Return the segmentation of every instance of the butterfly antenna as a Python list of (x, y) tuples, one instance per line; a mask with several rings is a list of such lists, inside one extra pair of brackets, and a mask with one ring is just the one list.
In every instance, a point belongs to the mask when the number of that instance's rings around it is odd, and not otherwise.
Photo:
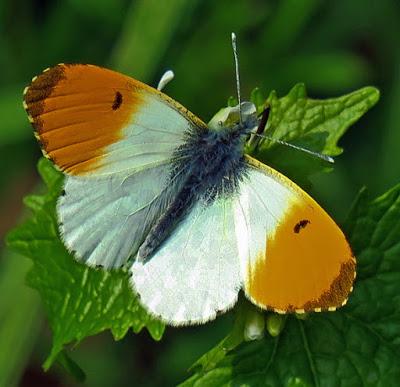
[(242, 126), (242, 116), (241, 105), (240, 84), (239, 67), (238, 56), (236, 40), (236, 34), (232, 32), (231, 35), (232, 46), (235, 64), (236, 85), (238, 101), (239, 105), (239, 115), (240, 123)]
[(270, 140), (271, 141), (287, 146), (297, 150), (302, 151), (306, 153), (314, 156), (326, 161), (330, 163), (334, 163), (334, 159), (332, 157), (316, 152), (310, 150), (293, 144), (287, 142), (282, 140), (276, 139), (272, 137), (266, 135), (262, 135), (255, 133), (253, 133), (253, 135)]

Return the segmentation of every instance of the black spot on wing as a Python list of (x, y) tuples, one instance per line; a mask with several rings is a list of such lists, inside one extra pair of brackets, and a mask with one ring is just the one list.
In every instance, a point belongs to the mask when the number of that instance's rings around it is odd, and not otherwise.
[(310, 223), (310, 221), (306, 219), (302, 219), (304, 220), (300, 220), (294, 227), (294, 233), (298, 233)]
[(115, 98), (112, 107), (113, 110), (117, 110), (121, 105), (123, 100), (122, 94), (118, 91), (115, 94)]

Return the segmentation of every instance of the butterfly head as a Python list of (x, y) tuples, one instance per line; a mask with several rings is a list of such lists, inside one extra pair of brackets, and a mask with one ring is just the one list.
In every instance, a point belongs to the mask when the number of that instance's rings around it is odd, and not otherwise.
[(220, 131), (221, 130), (232, 132), (238, 131), (237, 132), (242, 135), (248, 135), (252, 131), (258, 127), (258, 120), (256, 108), (252, 102), (245, 101), (241, 103), (241, 110), (238, 105), (231, 107), (224, 108), (218, 111), (208, 123), (208, 127), (212, 130)]

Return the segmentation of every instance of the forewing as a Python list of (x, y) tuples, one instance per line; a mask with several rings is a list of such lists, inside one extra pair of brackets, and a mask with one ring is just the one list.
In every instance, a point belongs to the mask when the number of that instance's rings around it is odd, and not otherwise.
[(164, 94), (136, 80), (116, 72), (92, 65), (71, 65), (61, 64), (47, 70), (33, 79), (31, 85), (24, 90), (24, 106), (35, 131), (35, 135), (41, 145), (44, 155), (53, 161), (58, 168), (68, 174), (79, 176), (97, 176), (125, 171), (129, 172), (143, 170), (157, 163), (169, 161), (175, 149), (184, 143), (186, 133), (195, 130), (205, 130), (205, 124), (179, 104)]
[(106, 268), (113, 268), (122, 266), (130, 256), (135, 254), (150, 228), (166, 207), (175, 193), (176, 182), (169, 177), (169, 164), (163, 164), (156, 167), (126, 176), (119, 174), (94, 178), (85, 178), (66, 175), (64, 191), (57, 204), (57, 212), (60, 223), (61, 238), (66, 246), (75, 256), (78, 260), (92, 266), (100, 265)]
[(347, 241), (341, 230), (323, 209), (309, 196), (291, 181), (276, 171), (247, 156), (248, 173), (240, 188), (240, 195), (235, 204), (235, 218), (241, 264), (241, 270), (245, 293), (254, 303), (263, 308), (274, 310), (281, 313), (332, 310), (343, 305), (346, 301), (355, 277), (355, 260)]
[(132, 284), (139, 295), (144, 306), (153, 314), (169, 324), (182, 325), (197, 323), (202, 323), (215, 318), (217, 313), (227, 310), (236, 302), (240, 284), (240, 270), (234, 224), (232, 201), (218, 200), (208, 205), (198, 202), (188, 215), (179, 225), (171, 237), (167, 239), (150, 259), (144, 262), (135, 262), (131, 268), (132, 276)]

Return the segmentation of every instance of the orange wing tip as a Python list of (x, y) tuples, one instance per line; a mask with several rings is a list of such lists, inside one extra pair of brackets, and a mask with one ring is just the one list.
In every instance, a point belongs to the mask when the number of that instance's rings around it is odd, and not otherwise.
[[(29, 119), (38, 135), (42, 151), (46, 150), (50, 159), (64, 172), (74, 175), (80, 175), (89, 173), (101, 167), (107, 152), (105, 148), (123, 139), (125, 135), (123, 130), (131, 121), (131, 117), (144, 102), (142, 90), (146, 87), (138, 82), (121, 74), (92, 65), (66, 64), (59, 64), (46, 70), (35, 79), (25, 92), (24, 99), (26, 109)], [(96, 110), (85, 105), (89, 104), (101, 106)], [(101, 84), (101, 92), (97, 92), (99, 87)], [(128, 86), (133, 86), (132, 91)]]

